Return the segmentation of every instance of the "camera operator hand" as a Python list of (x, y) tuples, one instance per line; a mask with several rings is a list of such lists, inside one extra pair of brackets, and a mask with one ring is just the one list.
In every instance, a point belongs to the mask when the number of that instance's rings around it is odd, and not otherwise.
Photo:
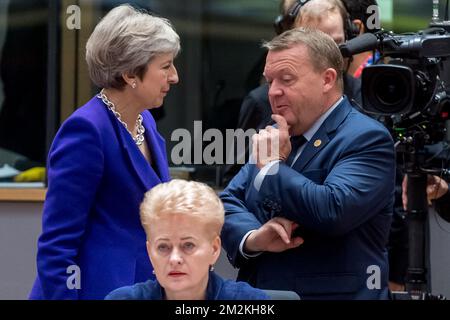
[[(431, 205), (431, 201), (438, 199), (444, 195), (448, 192), (448, 183), (443, 179), (437, 176), (433, 175), (428, 175), (427, 180), (427, 186), (426, 190), (427, 194), (428, 204)], [(408, 179), (406, 174), (402, 183), (402, 197), (403, 207), (406, 212), (407, 209), (407, 181)]]

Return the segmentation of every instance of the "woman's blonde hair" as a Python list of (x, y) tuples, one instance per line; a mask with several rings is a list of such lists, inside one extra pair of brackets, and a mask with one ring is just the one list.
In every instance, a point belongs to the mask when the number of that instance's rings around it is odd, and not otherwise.
[(140, 212), (141, 222), (148, 236), (148, 229), (150, 225), (159, 219), (167, 216), (176, 214), (185, 215), (190, 215), (194, 217), (198, 217), (205, 221), (208, 226), (208, 230), (215, 236), (219, 236), (224, 222), (224, 206), (214, 190), (206, 184), (198, 182), (175, 179), (169, 182), (160, 184), (154, 187), (144, 195), (144, 199), (140, 206)]
[(177, 55), (180, 49), (180, 42), (179, 37), (167, 19), (157, 17), (126, 4), (113, 9), (100, 21), (89, 38), (86, 45), (86, 59), (91, 80), (100, 88), (111, 88), (122, 89), (126, 84), (122, 76), (124, 74), (135, 75), (142, 79), (147, 69), (148, 64), (154, 56), (163, 53), (173, 53)]

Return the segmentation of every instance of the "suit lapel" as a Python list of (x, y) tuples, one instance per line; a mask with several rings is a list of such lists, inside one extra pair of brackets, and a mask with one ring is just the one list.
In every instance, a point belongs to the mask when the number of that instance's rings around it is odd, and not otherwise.
[(294, 169), (298, 171), (303, 171), (308, 164), (314, 157), (317, 153), (321, 151), (329, 142), (332, 137), (332, 134), (344, 120), (347, 116), (351, 110), (351, 106), (348, 102), (347, 98), (345, 98), (328, 117), (320, 127), (309, 142), (306, 144), (305, 148), (293, 166)]
[[(131, 136), (122, 124), (120, 124), (111, 112), (108, 112), (118, 133), (119, 141), (122, 148), (125, 154), (130, 166), (134, 171), (146, 190), (150, 189), (154, 185), (161, 182), (160, 178), (158, 176), (151, 167), (135, 143)], [(146, 133), (149, 127), (149, 123), (144, 119), (143, 124), (146, 130)], [(147, 141), (150, 148), (151, 142)], [(158, 159), (153, 158), (154, 161), (158, 161)], [(151, 157), (154, 157), (153, 152)], [(148, 134), (146, 134), (147, 139)]]
[[(313, 158), (329, 141), (328, 135), (325, 130), (322, 130), (323, 125), (316, 133), (313, 137), (306, 145), (304, 149), (299, 157), (292, 167), (298, 171), (302, 171), (306, 166)], [(320, 141), (320, 144), (317, 142)]]
[(152, 166), (155, 172), (161, 181), (165, 182), (170, 180), (170, 175), (168, 169), (168, 162), (166, 154), (165, 143), (164, 139), (162, 138), (156, 130), (156, 126), (151, 126), (152, 121), (150, 112), (144, 112), (143, 117), (146, 130), (145, 133), (145, 137), (151, 154), (153, 166)]

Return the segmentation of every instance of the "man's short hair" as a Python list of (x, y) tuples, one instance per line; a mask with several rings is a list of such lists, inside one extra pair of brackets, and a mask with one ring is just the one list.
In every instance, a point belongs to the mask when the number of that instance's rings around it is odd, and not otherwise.
[(281, 0), (279, 6), (279, 10), (281, 14), (286, 15), (291, 8), (293, 7), (294, 3), (298, 1), (299, 0)]
[(314, 70), (321, 72), (329, 68), (335, 69), (337, 73), (336, 83), (339, 88), (343, 90), (343, 78), (344, 62), (338, 46), (330, 36), (317, 29), (305, 28), (302, 27), (289, 30), (277, 36), (270, 41), (263, 43), (263, 47), (268, 49), (270, 51), (279, 51), (289, 49), (297, 45), (303, 45), (307, 47), (311, 63)]
[(308, 20), (311, 19), (326, 19), (328, 13), (338, 13), (341, 18), (343, 25), (345, 37), (345, 40), (350, 40), (359, 34), (359, 30), (353, 24), (347, 9), (343, 2), (340, 0), (310, 0), (302, 4), (295, 17), (292, 17), (294, 7), (299, 4), (299, 0), (282, 0), (280, 3), (280, 9), (283, 19), (278, 18), (279, 21), (283, 20), (283, 25), (278, 22), (280, 25), (279, 29), (283, 29), (282, 32), (290, 29), (296, 25), (301, 24), (304, 19)]

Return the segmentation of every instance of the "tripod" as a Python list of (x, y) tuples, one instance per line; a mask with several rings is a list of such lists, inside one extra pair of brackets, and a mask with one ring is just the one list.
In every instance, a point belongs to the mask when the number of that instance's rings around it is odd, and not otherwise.
[(428, 213), (428, 207), (426, 191), (427, 179), (427, 175), (420, 171), (420, 168), (413, 164), (410, 168), (407, 168), (408, 180), (407, 198), (408, 198), (407, 212), (408, 234), (408, 241), (409, 245), (408, 254), (408, 266), (406, 280), (406, 290), (414, 300), (423, 300), (429, 288), (427, 281), (427, 271), (425, 261), (425, 255), (426, 249), (425, 245), (426, 241), (425, 237), (426, 233), (426, 221)]
[(406, 164), (405, 171), (408, 177), (407, 184), (407, 197), (408, 201), (407, 206), (408, 244), (409, 244), (408, 255), (408, 266), (406, 278), (406, 292), (393, 293), (393, 299), (398, 300), (439, 300), (446, 299), (442, 296), (435, 296), (431, 294), (427, 279), (426, 256), (426, 232), (428, 213), (428, 203), (426, 190), (427, 186), (427, 173), (421, 169), (421, 165), (425, 162), (423, 139), (418, 138), (411, 141), (414, 145), (408, 147), (406, 155), (409, 161)]

